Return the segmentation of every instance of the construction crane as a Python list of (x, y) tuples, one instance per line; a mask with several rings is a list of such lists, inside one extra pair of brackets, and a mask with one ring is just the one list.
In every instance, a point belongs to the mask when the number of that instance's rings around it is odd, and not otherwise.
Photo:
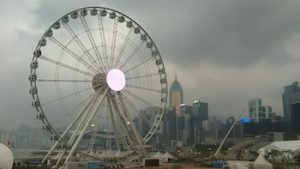
[(221, 143), (216, 151), (214, 155), (215, 158), (217, 158), (220, 151), (223, 146), (224, 143), (229, 135), (236, 124), (240, 119), (242, 115), (245, 111), (246, 109), (244, 108), (242, 112), (238, 115), (238, 118), (236, 118), (235, 122), (234, 122), (223, 139)]

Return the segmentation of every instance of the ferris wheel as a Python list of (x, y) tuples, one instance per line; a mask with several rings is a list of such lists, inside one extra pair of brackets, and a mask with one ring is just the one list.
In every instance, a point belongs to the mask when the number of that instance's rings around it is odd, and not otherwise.
[(52, 166), (57, 167), (65, 165), (71, 161), (85, 158), (115, 161), (124, 159), (133, 153), (142, 152), (145, 145), (158, 130), (165, 111), (167, 100), (167, 80), (165, 67), (157, 47), (151, 38), (139, 24), (125, 14), (112, 9), (100, 7), (88, 7), (75, 10), (63, 16), (51, 25), (45, 32), (39, 41), (33, 55), (30, 65), (30, 93), (33, 100), (32, 105), (37, 111), (36, 117), (44, 124), (42, 128), (50, 133), (50, 137), (53, 141), (53, 145), (42, 162), (50, 162)]

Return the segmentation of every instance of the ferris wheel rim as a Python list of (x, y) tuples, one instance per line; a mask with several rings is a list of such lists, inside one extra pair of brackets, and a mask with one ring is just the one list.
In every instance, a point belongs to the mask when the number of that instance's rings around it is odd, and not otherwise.
[[(65, 16), (69, 16), (72, 12), (76, 11), (87, 10), (89, 11), (93, 9), (102, 10), (107, 10), (111, 12), (115, 12), (118, 14), (120, 14), (128, 19), (132, 22), (139, 28), (141, 29), (144, 35), (146, 35), (149, 40), (153, 45), (153, 46), (154, 47), (149, 50), (157, 52), (155, 57), (158, 57), (162, 63), (161, 64), (164, 69), (165, 67), (162, 58), (158, 49), (156, 45), (152, 39), (142, 26), (141, 26), (134, 20), (125, 14), (116, 10), (110, 8), (102, 7), (83, 7), (85, 8), (81, 8), (74, 10), (63, 16), (56, 21), (48, 28), (41, 38), (40, 41), (46, 38), (46, 32), (51, 29), (52, 29), (55, 23), (60, 22)], [(37, 110), (41, 112), (44, 116), (43, 120), (42, 121), (44, 125), (50, 127), (46, 130), (48, 131), (52, 134), (56, 135), (59, 139), (61, 134), (52, 126), (45, 113), (42, 106), (39, 106), (41, 105), (35, 107)], [(155, 132), (157, 130), (158, 126), (153, 127), (153, 125), (149, 131), (153, 133), (148, 134), (143, 138), (143, 142), (146, 143), (148, 142)], [(166, 102), (165, 106), (161, 106), (159, 107), (163, 110), (160, 110), (161, 113), (156, 116), (161, 118), (156, 118), (156, 120), (154, 124), (160, 124), (164, 114), (166, 106)], [(31, 95), (34, 101), (40, 101), (39, 94), (37, 91), (36, 93)], [(39, 89), (37, 84), (36, 81), (30, 81), (31, 90), (33, 88)], [(36, 75), (36, 69), (32, 68), (31, 67), (30, 75)], [(35, 50), (36, 51), (40, 50), (42, 47), (40, 43), (41, 42), (39, 42)], [(161, 91), (161, 98), (163, 98), (163, 95), (166, 96), (168, 90), (164, 91)], [(33, 56), (32, 61), (36, 61), (40, 58)], [(160, 79), (166, 79), (166, 73), (164, 73), (165, 78), (164, 76), (163, 78), (161, 73), (160, 75)], [(164, 82), (164, 83), (166, 87), (164, 88), (167, 88), (167, 81)], [(142, 32), (138, 34), (142, 35)], [(167, 99), (167, 97), (164, 98)]]

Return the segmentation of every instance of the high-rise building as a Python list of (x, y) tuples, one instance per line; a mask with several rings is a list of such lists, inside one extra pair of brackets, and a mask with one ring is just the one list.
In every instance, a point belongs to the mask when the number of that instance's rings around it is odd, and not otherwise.
[(190, 119), (191, 127), (191, 140), (192, 144), (201, 144), (204, 136), (202, 130), (202, 123), (206, 120), (208, 120), (208, 103), (201, 102), (200, 100), (194, 100), (193, 103), (192, 107), (193, 109)]
[(180, 106), (183, 102), (183, 90), (181, 86), (181, 85), (177, 79), (177, 75), (176, 74), (175, 79), (171, 86), (169, 93), (169, 105), (170, 109), (176, 108), (175, 109), (176, 115), (178, 116), (180, 112)]
[(276, 118), (276, 114), (272, 111), (272, 107), (270, 106), (266, 106), (262, 105), (262, 100), (258, 98), (257, 99), (253, 99), (249, 100), (248, 105), (249, 117), (250, 115), (251, 122), (274, 122)]
[(208, 120), (208, 103), (201, 102), (200, 100), (194, 100), (193, 103), (193, 112), (192, 116), (196, 118), (197, 118), (198, 121), (201, 122), (205, 120)]
[(297, 82), (294, 82), (290, 85), (284, 87), (284, 93), (282, 95), (283, 107), (284, 115), (284, 119), (287, 121), (291, 121), (293, 120), (292, 117), (295, 112), (293, 112), (293, 110), (292, 105), (298, 102), (300, 102), (300, 89), (299, 82), (295, 81)]
[(299, 98), (298, 102), (293, 102), (292, 105), (292, 126), (294, 131), (298, 133), (300, 133), (300, 122), (299, 124), (300, 118), (300, 95), (299, 93)]
[(164, 116), (163, 125), (163, 133), (165, 137), (166, 142), (169, 144), (173, 141), (176, 141), (177, 139), (177, 116), (174, 108), (173, 110), (172, 110), (168, 109)]
[(219, 119), (218, 121), (216, 116), (210, 116), (209, 119), (202, 122), (202, 128), (200, 136), (200, 140), (202, 144), (215, 144), (219, 143), (220, 139), (223, 137), (225, 132), (223, 131), (224, 129), (224, 127)]
[(181, 110), (179, 116), (177, 117), (178, 123), (178, 141), (180, 141), (184, 144), (182, 145), (191, 145), (191, 128), (190, 117), (192, 113), (192, 106), (189, 106), (185, 104), (182, 104), (181, 106)]

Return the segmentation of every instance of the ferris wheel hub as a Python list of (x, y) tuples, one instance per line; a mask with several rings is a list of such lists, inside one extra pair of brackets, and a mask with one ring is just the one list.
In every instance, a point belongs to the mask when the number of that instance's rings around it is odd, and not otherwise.
[(96, 91), (100, 88), (104, 89), (103, 88), (106, 84), (105, 76), (107, 76), (103, 73), (99, 73), (95, 75), (92, 80), (92, 85), (94, 90)]
[(126, 84), (126, 80), (125, 75), (121, 70), (117, 69), (112, 69), (107, 73), (106, 77), (106, 81), (109, 88), (115, 91), (120, 91), (124, 88)]

